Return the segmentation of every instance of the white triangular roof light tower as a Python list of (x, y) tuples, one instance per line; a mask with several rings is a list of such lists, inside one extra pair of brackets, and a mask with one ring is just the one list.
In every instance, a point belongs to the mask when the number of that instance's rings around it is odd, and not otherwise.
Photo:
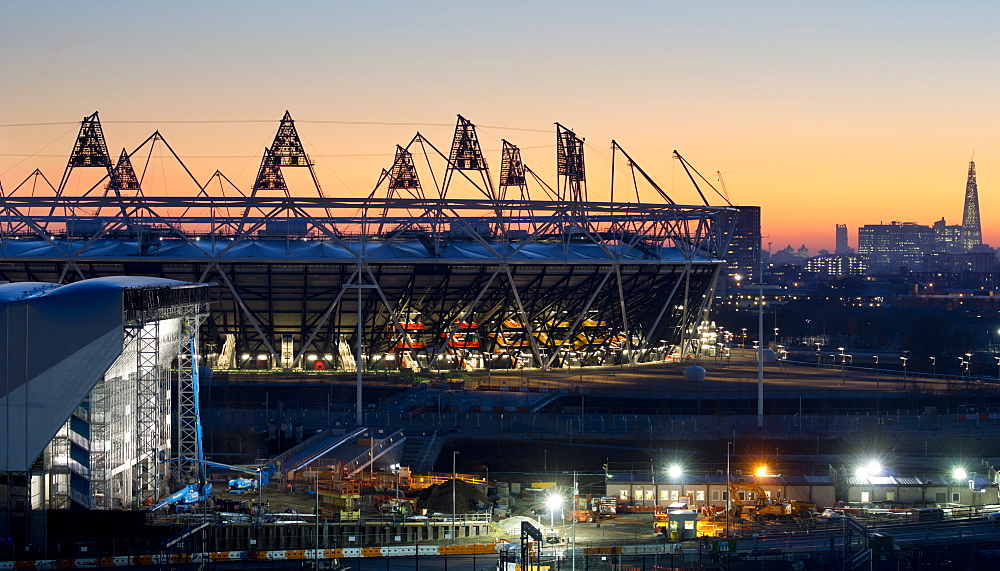
[(119, 159), (110, 176), (106, 189), (105, 195), (110, 194), (117, 196), (142, 196), (142, 190), (128, 154), (123, 148)]
[(494, 201), (497, 197), (486, 160), (482, 152), (474, 124), (463, 116), (458, 115), (451, 148), (449, 153), (447, 165), (440, 192), (440, 197), (445, 198), (448, 193), (456, 173), (460, 175), (459, 179), (474, 187), (475, 191)]
[[(101, 181), (112, 172), (113, 167), (97, 111), (82, 119), (80, 128), (62, 177), (59, 184), (56, 188), (56, 195), (61, 196), (68, 193), (70, 189), (70, 181), (75, 170), (79, 168), (96, 168), (103, 169)], [(87, 185), (90, 190), (94, 186)]]
[[(262, 158), (261, 169), (251, 195), (256, 196), (263, 191), (282, 191), (286, 196), (299, 195), (305, 197), (312, 196), (325, 198), (311, 161), (306, 153), (290, 112), (286, 109), (270, 147), (266, 149)], [(286, 178), (290, 173), (284, 172), (284, 168), (305, 168), (308, 172), (308, 187), (302, 189), (301, 194), (296, 183), (299, 177), (291, 176), (292, 185), (290, 189)], [(284, 187), (278, 184), (279, 177)]]
[(571, 130), (556, 122), (557, 146), (557, 171), (559, 179), (558, 190), (559, 199), (575, 202), (583, 202), (587, 200), (584, 153), (584, 139), (579, 137)]

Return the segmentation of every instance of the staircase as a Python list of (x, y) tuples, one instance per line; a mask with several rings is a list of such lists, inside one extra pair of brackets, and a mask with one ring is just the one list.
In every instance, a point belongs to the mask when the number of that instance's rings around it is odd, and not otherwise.
[(431, 470), (447, 439), (438, 437), (436, 431), (408, 431), (400, 462), (404, 466), (409, 466), (413, 472), (427, 472)]

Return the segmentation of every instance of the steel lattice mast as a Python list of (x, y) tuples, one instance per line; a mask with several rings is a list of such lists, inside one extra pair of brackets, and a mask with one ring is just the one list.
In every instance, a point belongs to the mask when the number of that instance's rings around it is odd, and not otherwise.
[(974, 246), (982, 244), (982, 239), (980, 213), (975, 168), (975, 162), (970, 160), (964, 205), (962, 228), (962, 245), (965, 250), (971, 250)]

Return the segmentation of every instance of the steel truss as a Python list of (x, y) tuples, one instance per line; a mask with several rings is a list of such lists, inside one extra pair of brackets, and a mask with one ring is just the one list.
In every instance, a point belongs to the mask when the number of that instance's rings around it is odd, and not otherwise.
[[(415, 348), (419, 342), (428, 365), (445, 366), (441, 358), (451, 356), (452, 366), (464, 366), (467, 356), (529, 354), (537, 366), (559, 366), (569, 351), (585, 350), (585, 361), (605, 361), (613, 353), (630, 361), (645, 359), (662, 340), (678, 346), (682, 331), (691, 329), (718, 272), (728, 235), (724, 207), (510, 200), (506, 201), (228, 197), (12, 197), (5, 198), (0, 216), (0, 278), (14, 280), (64, 281), (118, 274), (152, 275), (185, 281), (216, 282), (213, 316), (205, 324), (205, 337), (220, 346), (225, 335), (235, 335), (237, 355), (265, 353), (270, 364), (279, 362), (279, 335), (291, 335), (297, 345), (293, 362), (303, 367), (306, 354), (335, 354), (338, 339), (355, 340), (357, 301), (341, 295), (342, 287), (360, 274), (364, 282), (379, 286), (364, 298), (365, 344), (370, 355)], [(418, 315), (423, 325), (419, 330), (407, 325)], [(152, 414), (152, 402), (140, 402), (138, 408)], [(278, 222), (286, 229), (277, 235), (271, 231)], [(218, 214), (243, 211), (246, 217)]]
[[(222, 352), (225, 360), (246, 368), (355, 366), (344, 348), (361, 342), (368, 361), (394, 357), (418, 365), (448, 368), (528, 361), (540, 367), (649, 360), (669, 346), (686, 352), (696, 324), (703, 317), (732, 229), (732, 208), (677, 205), (617, 143), (613, 143), (611, 201), (589, 202), (584, 165), (584, 139), (556, 123), (557, 179), (553, 188), (522, 161), (519, 148), (504, 139), (497, 187), (493, 182), (473, 123), (459, 115), (449, 153), (445, 154), (419, 133), (405, 146), (397, 146), (395, 158), (366, 199), (325, 198), (290, 114), (286, 111), (271, 146), (266, 150), (250, 197), (217, 171), (203, 186), (183, 167), (198, 191), (183, 197), (146, 196), (128, 157), (150, 156), (159, 144), (184, 165), (158, 131), (112, 167), (96, 113), (85, 118), (60, 185), (55, 189), (38, 170), (0, 200), (0, 279), (68, 282), (102, 275), (151, 275), (195, 282), (215, 282), (212, 316), (201, 325), (207, 353)], [(650, 185), (667, 204), (640, 203), (621, 204), (614, 201), (614, 153), (627, 158), (633, 182)], [(81, 196), (71, 197), (62, 192), (74, 168), (104, 168), (108, 174)], [(315, 187), (315, 197), (290, 196), (281, 169), (308, 167)], [(480, 199), (448, 199), (449, 190), (460, 185)], [(343, 294), (349, 284), (371, 285), (360, 298)], [(531, 188), (540, 189), (546, 200), (531, 199)], [(362, 316), (363, 339), (357, 337), (358, 315)], [(688, 163), (676, 155), (698, 188)], [(55, 197), (39, 197), (49, 186)]]

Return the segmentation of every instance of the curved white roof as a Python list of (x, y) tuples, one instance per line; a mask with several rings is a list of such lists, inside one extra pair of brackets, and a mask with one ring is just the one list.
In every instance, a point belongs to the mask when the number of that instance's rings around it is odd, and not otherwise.
[(0, 435), (0, 471), (24, 471), (31, 465), (58, 430), (122, 352), (124, 324), (123, 307), (124, 291), (131, 288), (185, 285), (180, 281), (147, 277), (107, 277), (86, 280), (66, 285), (38, 282), (0, 284)]

